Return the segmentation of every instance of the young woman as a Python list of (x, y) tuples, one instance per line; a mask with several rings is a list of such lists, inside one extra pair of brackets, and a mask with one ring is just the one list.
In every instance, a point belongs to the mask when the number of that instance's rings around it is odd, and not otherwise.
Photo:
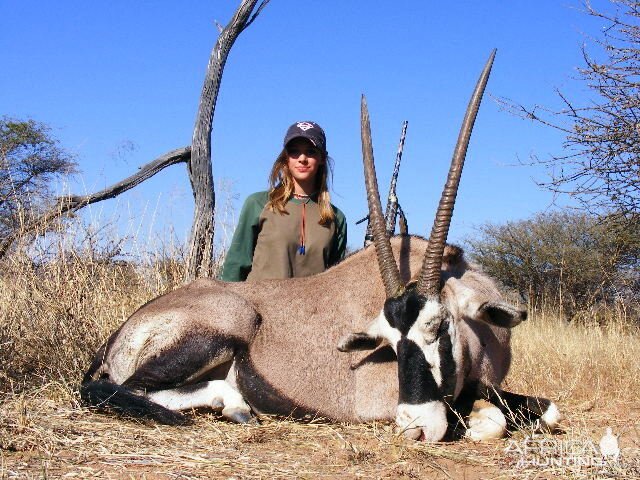
[(225, 281), (251, 281), (309, 276), (321, 272), (338, 262), (344, 257), (347, 239), (347, 228), (344, 214), (329, 202), (328, 177), (331, 166), (326, 147), (326, 137), (320, 126), (312, 121), (294, 123), (287, 131), (284, 140), (284, 148), (273, 165), (269, 179), (270, 190), (251, 194), (243, 204), (238, 224), (224, 262), (221, 279)]

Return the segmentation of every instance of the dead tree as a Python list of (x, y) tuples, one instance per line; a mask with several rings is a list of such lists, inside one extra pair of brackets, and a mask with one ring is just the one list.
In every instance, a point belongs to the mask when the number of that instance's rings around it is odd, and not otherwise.
[(215, 194), (213, 182), (211, 156), (211, 133), (213, 116), (223, 71), (229, 52), (239, 34), (251, 24), (269, 0), (263, 0), (254, 15), (251, 15), (258, 0), (243, 0), (229, 24), (221, 31), (210, 57), (201, 96), (192, 139), (192, 153), (188, 168), (195, 201), (194, 216), (190, 239), (189, 256), (187, 260), (186, 277), (187, 281), (203, 276), (211, 276), (213, 263), (213, 245)]
[(139, 168), (139, 172), (99, 192), (83, 196), (71, 195), (59, 197), (51, 209), (36, 218), (28, 219), (19, 230), (0, 240), (0, 259), (4, 256), (16, 240), (23, 235), (43, 230), (52, 220), (79, 210), (87, 205), (117, 196), (144, 181), (166, 167), (177, 163), (186, 162), (195, 200), (194, 217), (190, 240), (189, 256), (187, 261), (186, 280), (192, 280), (197, 277), (210, 276), (212, 272), (215, 194), (214, 189), (211, 158), (211, 138), (212, 122), (224, 67), (229, 53), (236, 39), (258, 16), (270, 0), (262, 0), (256, 9), (259, 0), (242, 0), (230, 22), (223, 28), (218, 25), (220, 34), (211, 54), (203, 86), (193, 134), (191, 147), (183, 147), (169, 152)]

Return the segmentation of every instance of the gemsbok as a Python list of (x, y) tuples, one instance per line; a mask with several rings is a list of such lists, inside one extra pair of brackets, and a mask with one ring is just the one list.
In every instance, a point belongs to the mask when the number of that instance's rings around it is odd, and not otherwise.
[[(221, 410), (223, 416), (235, 422), (255, 421), (255, 414), (273, 414), (297, 417), (312, 415), (338, 421), (358, 422), (395, 419), (398, 428), (410, 438), (439, 441), (446, 435), (448, 413), (459, 411), (467, 421), (466, 435), (476, 440), (503, 435), (508, 418), (521, 416), (552, 428), (558, 420), (558, 409), (549, 400), (504, 392), (499, 388), (511, 365), (510, 328), (526, 319), (526, 311), (504, 302), (492, 280), (465, 262), (461, 249), (445, 244), (470, 135), (495, 55), (495, 50), (485, 65), (467, 110), (430, 238), (402, 235), (389, 239), (383, 221), (374, 167), (367, 105), (362, 97), (362, 144), (369, 209), (376, 244), (355, 253), (323, 273), (305, 278), (228, 284), (205, 277), (152, 300), (135, 312), (98, 350), (80, 388), (84, 404), (110, 407), (127, 414), (170, 424), (190, 423), (190, 418), (179, 411), (205, 407)], [(475, 401), (483, 405), (466, 417)]]

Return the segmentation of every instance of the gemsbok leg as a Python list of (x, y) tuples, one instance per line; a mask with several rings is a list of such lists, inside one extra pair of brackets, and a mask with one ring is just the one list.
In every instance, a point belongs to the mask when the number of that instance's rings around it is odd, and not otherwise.
[[(109, 407), (126, 414), (154, 419), (165, 424), (188, 424), (188, 419), (178, 411), (204, 407), (222, 411), (222, 415), (235, 422), (247, 422), (253, 419), (250, 408), (233, 384), (226, 379), (236, 355), (244, 353), (256, 330), (259, 318), (252, 306), (238, 296), (221, 291), (213, 292), (219, 302), (208, 302), (207, 297), (210, 293), (195, 288), (185, 290), (185, 302), (169, 304), (168, 296), (161, 297), (146, 305), (108, 339), (96, 356), (82, 383), (81, 394), (84, 403), (99, 407)], [(206, 305), (197, 323), (183, 321), (190, 313), (192, 305)], [(168, 309), (161, 323), (154, 315), (157, 309)], [(229, 306), (233, 307), (233, 314), (229, 314)]]

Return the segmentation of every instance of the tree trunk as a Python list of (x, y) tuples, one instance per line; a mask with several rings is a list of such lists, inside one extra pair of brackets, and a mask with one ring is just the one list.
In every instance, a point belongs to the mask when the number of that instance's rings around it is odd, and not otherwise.
[(194, 217), (191, 233), (185, 280), (189, 281), (199, 277), (212, 275), (213, 267), (213, 244), (215, 195), (213, 181), (211, 157), (211, 133), (213, 116), (223, 70), (229, 52), (239, 34), (254, 20), (269, 0), (263, 0), (255, 14), (250, 15), (259, 0), (242, 0), (233, 18), (221, 32), (211, 54), (202, 91), (192, 139), (191, 159), (188, 165), (188, 170), (195, 200)]

